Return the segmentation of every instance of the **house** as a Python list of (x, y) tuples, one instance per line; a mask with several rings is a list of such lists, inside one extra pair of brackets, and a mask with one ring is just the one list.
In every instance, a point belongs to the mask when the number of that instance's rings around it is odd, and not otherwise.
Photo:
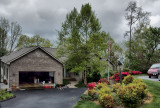
[(21, 85), (19, 84), (28, 83), (37, 83), (44, 82), (44, 80), (47, 84), (49, 81), (58, 84), (62, 84), (63, 82), (63, 78), (65, 75), (64, 66), (63, 62), (55, 57), (55, 49), (53, 48), (46, 48), (37, 46), (35, 47), (26, 47), (13, 52), (0, 58), (0, 67), (1, 65), (0, 72), (0, 80), (5, 83), (11, 87), (12, 85), (16, 85), (18, 87)]

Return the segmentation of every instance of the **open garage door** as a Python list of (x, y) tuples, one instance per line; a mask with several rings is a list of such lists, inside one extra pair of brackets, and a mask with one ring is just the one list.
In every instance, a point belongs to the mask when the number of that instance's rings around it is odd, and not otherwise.
[(23, 72), (24, 71), (20, 72), (19, 73), (19, 84), (23, 84), (26, 83), (33, 84), (31, 83), (36, 84), (41, 83), (45, 81), (45, 83), (54, 83), (54, 72), (25, 72), (27, 71)]

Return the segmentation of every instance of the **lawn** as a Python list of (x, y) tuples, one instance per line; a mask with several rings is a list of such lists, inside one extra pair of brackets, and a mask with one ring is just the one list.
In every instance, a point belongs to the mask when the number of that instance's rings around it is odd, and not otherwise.
[(140, 108), (160, 108), (160, 82), (157, 82), (146, 80), (143, 81), (148, 85), (149, 92), (150, 91), (153, 96), (153, 101), (149, 104), (144, 105)]
[(90, 101), (84, 100), (83, 101), (79, 101), (73, 108), (102, 108), (100, 106)]

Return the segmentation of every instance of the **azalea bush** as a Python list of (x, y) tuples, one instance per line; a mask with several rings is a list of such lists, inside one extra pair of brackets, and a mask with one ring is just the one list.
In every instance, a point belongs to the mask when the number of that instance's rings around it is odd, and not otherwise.
[(104, 78), (100, 79), (97, 83), (97, 84), (100, 83), (104, 83), (109, 84), (109, 83), (107, 78)]
[(131, 71), (132, 76), (133, 75), (138, 75), (143, 73), (139, 71), (138, 71)]
[(87, 86), (89, 90), (91, 90), (95, 88), (96, 84), (97, 83), (92, 82), (87, 85)]

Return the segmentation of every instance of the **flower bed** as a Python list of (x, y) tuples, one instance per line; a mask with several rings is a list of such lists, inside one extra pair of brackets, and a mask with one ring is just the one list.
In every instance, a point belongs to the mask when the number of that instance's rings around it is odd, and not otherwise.
[[(111, 78), (110, 76), (110, 79), (113, 79), (117, 82), (121, 81), (120, 80), (120, 73), (118, 73), (114, 74)], [(130, 75), (130, 73), (128, 72), (121, 72), (122, 78), (123, 81), (124, 77)], [(138, 75), (143, 73), (139, 71), (131, 71), (131, 75)]]
[(8, 92), (5, 90), (1, 90), (0, 93), (0, 101), (3, 101), (8, 100), (15, 97), (15, 95), (13, 95), (13, 94)]
[[(100, 104), (102, 108), (111, 108), (115, 107), (115, 108), (119, 106), (119, 107), (123, 107), (136, 108), (144, 104), (144, 99), (148, 98), (147, 97), (148, 91), (146, 84), (142, 81), (144, 80), (136, 79), (128, 73), (127, 72), (123, 72), (122, 75), (127, 75), (123, 80), (123, 84), (118, 83), (111, 85), (110, 86), (107, 80), (108, 79), (100, 79), (97, 84), (94, 82), (90, 83), (87, 85), (88, 89), (86, 93), (86, 94), (81, 96), (81, 100), (89, 100), (97, 103), (97, 101), (99, 106)], [(118, 74), (119, 73), (115, 74), (118, 75)]]

